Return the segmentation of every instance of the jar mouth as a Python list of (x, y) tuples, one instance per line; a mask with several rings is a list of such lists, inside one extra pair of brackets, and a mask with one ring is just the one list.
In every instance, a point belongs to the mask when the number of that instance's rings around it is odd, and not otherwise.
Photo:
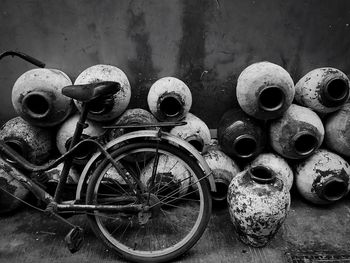
[[(26, 158), (26, 148), (24, 143), (19, 140), (15, 139), (6, 139), (5, 138), (4, 143), (12, 149), (21, 156), (25, 158)], [(17, 162), (9, 158), (6, 158), (6, 161), (10, 163), (15, 163)]]
[(259, 108), (265, 111), (270, 112), (274, 112), (279, 110), (283, 107), (285, 102), (286, 96), (282, 88), (278, 86), (268, 86), (261, 89), (258, 95), (258, 104)]
[[(91, 153), (95, 150), (93, 149), (92, 149), (90, 144), (86, 143), (87, 144), (82, 144), (79, 148), (74, 151), (74, 160), (77, 162), (81, 162), (87, 160), (91, 155)], [(66, 141), (65, 146), (66, 150), (69, 151), (71, 142), (72, 142), (72, 137)], [(82, 134), (82, 140), (90, 138), (91, 137), (85, 134)]]
[(99, 115), (108, 113), (113, 109), (114, 103), (114, 98), (110, 96), (102, 96), (92, 100), (88, 103), (89, 111), (89, 113), (95, 115)]
[(329, 180), (324, 183), (322, 188), (318, 192), (319, 197), (327, 201), (333, 202), (339, 200), (345, 196), (347, 194), (348, 190), (348, 185), (345, 181), (340, 178), (330, 178)]
[(234, 140), (233, 145), (233, 149), (236, 155), (241, 158), (247, 158), (251, 157), (255, 155), (257, 151), (258, 145), (256, 138), (251, 135), (247, 134), (244, 134), (239, 136)]
[(270, 169), (269, 168), (264, 166), (263, 166), (260, 165), (251, 167), (248, 169), (248, 173), (252, 180), (253, 180), (258, 183), (264, 184), (274, 182), (276, 178), (276, 176), (274, 172)]
[(35, 119), (41, 119), (47, 117), (49, 114), (52, 106), (51, 105), (51, 100), (48, 94), (47, 93), (38, 91), (39, 92), (31, 92), (24, 96), (23, 101), (22, 99), (23, 110), (31, 117)]
[(174, 118), (178, 117), (182, 115), (184, 111), (184, 103), (179, 94), (173, 93), (168, 93), (162, 95), (159, 100), (158, 103), (157, 107), (161, 114), (162, 115), (166, 118)]
[(307, 131), (303, 131), (295, 135), (292, 140), (294, 145), (294, 149), (297, 154), (301, 156), (306, 156), (310, 154), (316, 150), (319, 142), (317, 138), (314, 134)]
[(216, 192), (212, 192), (212, 198), (213, 200), (221, 202), (226, 200), (229, 186), (229, 182), (227, 180), (219, 178), (217, 178), (216, 180), (215, 178)]
[(327, 106), (333, 107), (340, 106), (345, 103), (348, 99), (349, 95), (349, 86), (347, 81), (341, 78), (334, 78), (329, 80), (323, 88), (321, 94), (321, 98), (323, 103)]

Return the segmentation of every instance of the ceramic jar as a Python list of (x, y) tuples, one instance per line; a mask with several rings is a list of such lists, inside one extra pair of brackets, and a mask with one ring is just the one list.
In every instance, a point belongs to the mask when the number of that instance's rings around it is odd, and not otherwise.
[(323, 68), (318, 68), (311, 71), (299, 80), (295, 86), (296, 91), (295, 98), (298, 103), (303, 106), (308, 107), (319, 113), (329, 113), (338, 110), (342, 105), (346, 103), (349, 97), (349, 79), (344, 73), (337, 69), (328, 67)]
[(225, 112), (220, 121), (217, 133), (219, 143), (223, 151), (232, 158), (244, 158), (242, 159), (252, 158), (258, 155), (263, 149), (265, 145), (266, 141), (266, 136), (261, 124), (258, 121), (244, 113), (241, 109), (236, 108)]
[(207, 125), (198, 117), (191, 113), (187, 113), (185, 117), (182, 121), (186, 122), (188, 124), (181, 126), (176, 126), (171, 129), (170, 133), (179, 137), (188, 142), (196, 148), (199, 152), (203, 151), (205, 147), (209, 145), (211, 138), (210, 131)]
[(15, 83), (12, 90), (12, 103), (15, 110), (21, 117), (33, 125), (43, 127), (51, 127), (59, 124), (67, 118), (73, 108), (73, 104), (72, 100), (61, 93), (62, 88), (72, 84), (71, 80), (66, 74), (59, 70), (55, 69), (38, 68), (27, 71), (18, 78)]
[[(23, 200), (28, 196), (29, 192), (24, 186), (13, 177), (14, 174), (21, 174), (21, 172), (5, 161), (0, 157), (0, 187), (13, 195), (18, 198)], [(1, 190), (0, 191), (0, 214), (9, 212), (13, 211), (19, 207), (22, 203), (18, 200), (11, 196), (7, 193)]]
[(47, 161), (54, 148), (54, 143), (52, 131), (42, 128), (33, 126), (26, 121), (20, 117), (15, 117), (7, 122), (1, 127), (0, 132), (0, 139), (5, 141), (5, 143), (13, 149), (19, 154), (30, 162), (37, 164), (42, 164)]
[(241, 241), (251, 246), (258, 247), (263, 247), (273, 238), (285, 220), (290, 207), (290, 196), (289, 192), (285, 187), (282, 180), (276, 177), (275, 173), (267, 167), (261, 166), (255, 166), (243, 171), (234, 177), (230, 183), (227, 197), (229, 208), (230, 217), (236, 231)]
[(192, 104), (192, 95), (190, 90), (184, 82), (179, 79), (172, 77), (165, 77), (156, 81), (151, 87), (148, 94), (147, 99), (148, 105), (151, 112), (158, 120), (163, 121), (177, 121), (183, 119), (190, 109)]
[(324, 124), (325, 126), (325, 143), (329, 149), (347, 157), (350, 157), (350, 103), (346, 103), (340, 110), (329, 115)]
[(295, 177), (296, 185), (299, 192), (306, 200), (316, 204), (328, 204), (341, 199), (349, 192), (350, 186), (349, 182), (350, 178), (350, 168), (348, 163), (338, 155), (327, 150), (319, 149), (311, 156), (296, 166)]
[(227, 197), (228, 187), (231, 181), (240, 171), (238, 165), (230, 158), (224, 153), (217, 148), (211, 147), (203, 156), (208, 165), (213, 172), (214, 179), (216, 186), (216, 192), (212, 192), (212, 199), (219, 202), (226, 201)]
[(272, 170), (276, 175), (276, 177), (282, 180), (287, 190), (290, 191), (293, 184), (294, 177), (293, 172), (291, 168), (287, 162), (281, 157), (275, 154), (271, 153), (262, 153), (252, 161), (249, 165), (249, 167), (261, 166), (261, 165), (266, 167)]
[(280, 66), (269, 62), (261, 62), (255, 63), (245, 68), (239, 76), (237, 82), (236, 94), (238, 102), (243, 111), (255, 118), (264, 120), (277, 118), (283, 114), (289, 107), (291, 105), (294, 98), (295, 90), (293, 80), (287, 71)]
[(295, 159), (299, 159), (304, 158), (312, 154), (315, 150), (319, 148), (323, 141), (325, 131), (321, 120), (316, 113), (308, 108), (293, 104), (284, 114), (281, 118), (272, 121), (269, 129), (270, 143), (273, 149), (279, 154), (286, 158)]
[[(75, 81), (74, 85), (86, 84), (90, 83), (94, 83), (102, 81), (114, 81), (119, 83), (121, 87), (119, 91), (115, 94), (112, 97), (107, 106), (105, 102), (105, 98), (98, 98), (89, 103), (90, 105), (90, 109), (88, 114), (88, 118), (92, 120), (103, 122), (112, 120), (116, 118), (122, 114), (125, 110), (130, 102), (131, 94), (131, 89), (130, 84), (126, 75), (122, 70), (112, 65), (107, 65), (99, 64), (90, 67), (81, 72)], [(75, 103), (79, 111), (81, 111), (81, 102), (75, 101)]]

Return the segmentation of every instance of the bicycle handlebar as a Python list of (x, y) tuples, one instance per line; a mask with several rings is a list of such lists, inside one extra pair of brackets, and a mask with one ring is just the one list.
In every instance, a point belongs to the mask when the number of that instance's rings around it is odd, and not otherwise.
[(13, 56), (17, 56), (26, 61), (31, 63), (32, 64), (36, 65), (38, 67), (43, 68), (45, 67), (45, 63), (42, 62), (24, 53), (15, 51), (6, 51), (1, 54), (0, 55), (0, 59), (2, 59), (2, 58), (10, 55)]

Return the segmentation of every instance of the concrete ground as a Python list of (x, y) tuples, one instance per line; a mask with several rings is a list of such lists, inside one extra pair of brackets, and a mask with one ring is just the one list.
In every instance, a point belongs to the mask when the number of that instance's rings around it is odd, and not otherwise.
[[(265, 248), (257, 249), (242, 244), (237, 238), (230, 221), (227, 208), (218, 208), (214, 209), (209, 226), (197, 245), (175, 262), (241, 262), (247, 263), (298, 262), (302, 263), (311, 262), (350, 262), (350, 196), (332, 206), (320, 207), (312, 205), (301, 199), (297, 194), (293, 193), (291, 209), (286, 221), (273, 240)], [(68, 226), (62, 224), (30, 208), (23, 208), (14, 214), (0, 217), (0, 262), (12, 263), (23, 262), (44, 263), (65, 262), (123, 262), (103, 245), (93, 234), (86, 223), (85, 216), (76, 216), (69, 219), (86, 227), (85, 242), (83, 247), (79, 252), (72, 254), (66, 249), (63, 240), (66, 233), (70, 230)]]

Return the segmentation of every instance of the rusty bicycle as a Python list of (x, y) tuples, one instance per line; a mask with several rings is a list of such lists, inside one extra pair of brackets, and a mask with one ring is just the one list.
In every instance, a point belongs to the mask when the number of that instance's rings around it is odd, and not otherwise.
[[(0, 141), (0, 153), (3, 160), (0, 167), (31, 191), (37, 198), (45, 203), (45, 213), (74, 227), (64, 238), (71, 252), (78, 252), (83, 242), (83, 230), (80, 226), (74, 225), (62, 216), (63, 213), (85, 214), (94, 233), (106, 245), (127, 260), (137, 262), (167, 262), (181, 255), (191, 248), (201, 237), (209, 221), (211, 212), (211, 198), (210, 191), (215, 191), (215, 186), (210, 169), (198, 151), (187, 142), (164, 131), (163, 127), (169, 127), (184, 124), (180, 122), (168, 122), (155, 124), (107, 126), (105, 131), (118, 128), (137, 130), (126, 133), (103, 145), (95, 138), (83, 138), (82, 133), (86, 125), (87, 114), (93, 101), (108, 97), (118, 92), (120, 85), (116, 82), (105, 81), (91, 84), (66, 86), (62, 90), (63, 95), (82, 102), (82, 108), (75, 132), (67, 152), (55, 160), (40, 166), (30, 163), (5, 141)], [(66, 181), (75, 156), (81, 147), (88, 147), (96, 151), (82, 170), (75, 192), (75, 198), (66, 201), (62, 195), (66, 188)], [(60, 163), (64, 164), (54, 195), (50, 195), (41, 184), (37, 183), (36, 177)], [(8, 55), (17, 56), (39, 67), (45, 67), (44, 63), (21, 52), (8, 51), (0, 55), (0, 59)], [(13, 169), (17, 169), (24, 174), (15, 173)], [(154, 130), (139, 130), (150, 127)]]

